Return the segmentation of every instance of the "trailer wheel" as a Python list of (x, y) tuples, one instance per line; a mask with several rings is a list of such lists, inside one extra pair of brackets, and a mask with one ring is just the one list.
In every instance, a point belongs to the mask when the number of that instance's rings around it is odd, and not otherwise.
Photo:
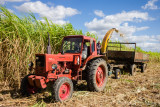
[(73, 84), (71, 80), (69, 78), (65, 77), (61, 77), (57, 79), (53, 85), (52, 96), (52, 98), (56, 101), (60, 101), (61, 102), (68, 99), (72, 97), (73, 89)]
[(120, 79), (121, 77), (121, 73), (120, 69), (116, 69), (115, 72), (115, 79)]
[(147, 65), (148, 64), (142, 64), (141, 67), (141, 73), (144, 73), (146, 69)]
[(136, 73), (136, 66), (137, 65), (133, 64), (131, 65), (130, 66), (130, 75), (133, 76), (134, 74), (135, 71)]
[(23, 78), (21, 82), (20, 91), (22, 96), (30, 96), (32, 94), (36, 93), (38, 90), (38, 88), (34, 87), (29, 85), (28, 79), (28, 75), (29, 76), (33, 74), (29, 74)]
[(99, 58), (90, 62), (88, 68), (88, 72), (87, 70), (88, 74), (87, 85), (89, 90), (92, 91), (96, 91), (100, 92), (98, 91), (103, 91), (106, 85), (108, 76), (108, 70), (107, 65), (105, 60), (101, 58)]

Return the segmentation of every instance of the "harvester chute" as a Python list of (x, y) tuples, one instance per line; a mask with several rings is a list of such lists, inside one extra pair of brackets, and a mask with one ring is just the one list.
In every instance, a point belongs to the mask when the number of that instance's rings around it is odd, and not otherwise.
[[(113, 28), (109, 30), (105, 35), (102, 42), (102, 46), (101, 51), (103, 54), (106, 53), (106, 49), (109, 41), (113, 32), (116, 31), (114, 32), (119, 33), (119, 31), (115, 28)], [(123, 36), (123, 34), (120, 34), (120, 36)]]

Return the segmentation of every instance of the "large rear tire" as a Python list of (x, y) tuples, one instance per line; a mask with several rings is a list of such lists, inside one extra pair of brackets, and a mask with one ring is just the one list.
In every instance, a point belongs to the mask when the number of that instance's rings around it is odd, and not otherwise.
[(103, 91), (106, 85), (108, 77), (108, 70), (107, 65), (105, 60), (101, 58), (98, 58), (98, 59), (91, 61), (88, 66), (88, 72), (87, 70), (88, 75), (87, 84), (89, 90), (91, 91), (95, 91), (100, 92), (98, 91)]
[(69, 78), (65, 77), (61, 77), (59, 78), (55, 81), (55, 82), (53, 86), (52, 95), (53, 99), (58, 102), (58, 101), (62, 102), (66, 100), (67, 100), (72, 97), (73, 89), (73, 84), (71, 80)]

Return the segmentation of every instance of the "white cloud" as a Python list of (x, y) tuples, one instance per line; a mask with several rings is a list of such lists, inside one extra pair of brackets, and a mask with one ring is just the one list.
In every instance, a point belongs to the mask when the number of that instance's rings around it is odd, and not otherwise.
[(145, 30), (149, 28), (148, 26), (143, 26), (145, 27), (140, 27), (135, 30), (140, 31)]
[[(160, 35), (140, 35), (138, 36), (134, 35), (130, 36), (126, 35), (124, 37), (120, 37), (118, 34), (114, 33), (113, 34), (111, 40), (113, 41), (128, 42), (136, 43), (136, 45), (140, 47), (144, 50), (147, 51), (151, 51), (160, 52), (160, 47), (159, 49), (160, 43)], [(129, 46), (131, 46), (130, 44)]]
[(0, 0), (0, 4), (2, 4), (2, 5), (6, 3), (7, 2), (20, 2), (27, 1), (31, 1), (29, 0)]
[(100, 17), (104, 17), (105, 16), (103, 12), (104, 11), (99, 10), (95, 10), (94, 13), (96, 15)]
[[(157, 51), (155, 47), (152, 47), (155, 46), (158, 44), (160, 45), (160, 35), (152, 36), (147, 35), (135, 36), (134, 33), (140, 31), (142, 31), (150, 28), (147, 26), (143, 26), (139, 27), (131, 25), (130, 24), (129, 22), (136, 23), (140, 23), (143, 21), (150, 21), (154, 19), (150, 17), (149, 16), (147, 12), (131, 11), (127, 12), (123, 11), (123, 12), (116, 14), (111, 15), (107, 15), (103, 17), (100, 19), (95, 18), (91, 21), (90, 22), (86, 22), (85, 25), (87, 27), (90, 32), (95, 33), (97, 34), (99, 39), (103, 39), (104, 36), (109, 29), (113, 28), (117, 28), (120, 32), (124, 34), (124, 37), (120, 37), (119, 34), (113, 33), (111, 40), (113, 41), (128, 42), (136, 42), (137, 44), (137, 46), (139, 46), (144, 49), (147, 50)], [(148, 44), (151, 44), (152, 46), (148, 46)], [(160, 49), (159, 50), (160, 52)]]
[(149, 17), (147, 12), (132, 11), (128, 12), (123, 11), (123, 12), (116, 14), (112, 15), (108, 15), (104, 17), (101, 19), (94, 18), (92, 21), (88, 22), (85, 23), (85, 25), (89, 30), (90, 31), (94, 31), (98, 33), (99, 34), (103, 34), (107, 31), (106, 30), (113, 28), (117, 28), (124, 33), (128, 35), (132, 35), (134, 32), (147, 29), (150, 28), (146, 26), (137, 28), (136, 26), (129, 26), (128, 22), (133, 22), (138, 23), (142, 21), (154, 20), (152, 19), (154, 18)]
[(155, 2), (159, 1), (157, 0), (149, 0), (151, 1), (147, 1), (149, 2), (140, 8), (145, 9), (149, 9), (154, 10), (159, 8), (157, 7), (159, 6), (155, 5)]
[[(58, 24), (62, 25), (68, 23), (69, 23), (69, 21), (59, 20), (50, 20), (49, 22), (51, 25), (51, 22), (55, 24)], [(44, 23), (46, 23), (46, 21), (44, 19), (40, 19), (42, 20), (38, 20)]]
[(30, 12), (39, 14), (42, 17), (46, 17), (50, 20), (52, 20), (52, 21), (60, 24), (65, 23), (67, 23), (63, 20), (67, 17), (72, 16), (77, 14), (81, 14), (80, 13), (77, 9), (75, 9), (68, 7), (67, 8), (61, 5), (59, 5), (55, 7), (51, 6), (50, 8), (47, 4), (45, 4), (40, 1), (35, 1), (37, 2), (27, 2), (19, 6), (15, 6), (15, 8), (22, 12)]
[(127, 37), (128, 40), (132, 42), (145, 43), (158, 43), (159, 42), (160, 44), (160, 41), (157, 39), (158, 35), (154, 36), (156, 35), (150, 35), (152, 36), (146, 35), (142, 35), (140, 36), (133, 36)]
[(160, 43), (160, 35), (159, 36), (158, 34), (157, 39)]
[(149, 51), (160, 52), (159, 48), (160, 44), (160, 43), (152, 43), (146, 42), (148, 43), (138, 43), (138, 46), (141, 47), (143, 47), (141, 48), (147, 51)]

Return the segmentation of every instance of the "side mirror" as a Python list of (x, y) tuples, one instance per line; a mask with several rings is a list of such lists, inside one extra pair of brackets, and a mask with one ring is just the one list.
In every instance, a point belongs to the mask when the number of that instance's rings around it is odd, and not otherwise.
[(31, 61), (29, 65), (29, 69), (31, 72), (33, 68), (33, 64), (34, 65), (32, 61)]

